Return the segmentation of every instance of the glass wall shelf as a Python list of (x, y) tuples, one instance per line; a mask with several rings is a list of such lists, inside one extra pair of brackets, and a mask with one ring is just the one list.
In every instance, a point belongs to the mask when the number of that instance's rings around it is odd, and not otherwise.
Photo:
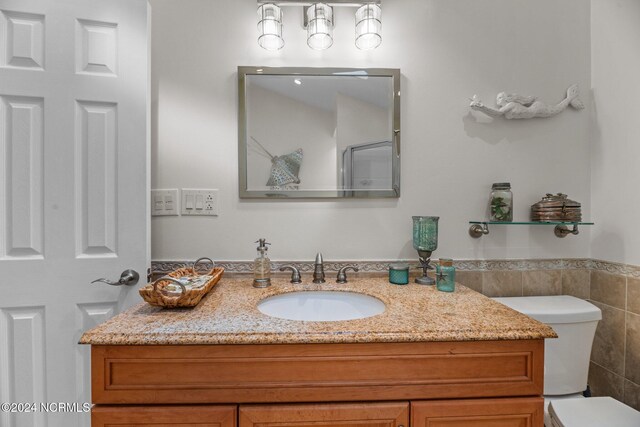
[[(560, 238), (563, 238), (570, 234), (576, 235), (579, 234), (578, 225), (594, 225), (594, 222), (578, 222), (556, 221), (514, 221), (510, 222), (504, 221), (469, 221), (470, 226), (469, 231), (470, 236), (474, 238), (478, 238), (489, 233), (489, 225), (553, 225), (555, 235)], [(570, 230), (569, 226), (573, 227)]]

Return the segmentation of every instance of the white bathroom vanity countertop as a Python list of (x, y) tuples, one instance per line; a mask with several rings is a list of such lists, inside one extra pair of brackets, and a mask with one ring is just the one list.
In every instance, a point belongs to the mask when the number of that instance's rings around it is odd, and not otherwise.
[[(508, 340), (529, 340), (557, 337), (552, 328), (513, 310), (458, 283), (454, 293), (439, 292), (435, 287), (414, 284), (404, 285), (391, 285), (385, 277), (366, 277), (350, 278), (347, 284), (326, 283), (317, 285), (310, 283), (310, 279), (303, 276), (304, 283), (299, 285), (290, 284), (288, 279), (283, 277), (273, 278), (271, 288), (257, 289), (252, 287), (252, 277), (248, 275), (222, 279), (200, 303), (197, 307), (189, 309), (165, 309), (151, 306), (143, 302), (84, 333), (79, 343), (97, 345), (170, 345), (217, 344), (351, 343), (457, 341)], [(385, 312), (376, 316), (355, 320), (326, 322), (286, 320), (265, 315), (257, 309), (257, 304), (264, 298), (287, 292), (312, 290), (357, 292), (376, 297), (386, 304)]]

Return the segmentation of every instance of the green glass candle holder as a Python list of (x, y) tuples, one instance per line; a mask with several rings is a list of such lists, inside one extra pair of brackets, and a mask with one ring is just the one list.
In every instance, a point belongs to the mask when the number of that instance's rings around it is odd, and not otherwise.
[(439, 265), (436, 266), (436, 286), (439, 291), (448, 292), (454, 292), (455, 288), (455, 273), (456, 271), (452, 259), (447, 259), (441, 258), (439, 261)]
[(431, 253), (437, 249), (438, 235), (438, 223), (439, 217), (431, 216), (413, 216), (413, 246), (418, 252), (419, 258), (423, 271), (423, 275), (415, 279), (415, 282), (419, 284), (431, 285), (435, 285), (435, 280), (427, 276), (428, 270), (433, 268), (429, 266)]
[(409, 283), (409, 264), (405, 263), (394, 263), (389, 265), (389, 282), (393, 284), (400, 285), (405, 285)]

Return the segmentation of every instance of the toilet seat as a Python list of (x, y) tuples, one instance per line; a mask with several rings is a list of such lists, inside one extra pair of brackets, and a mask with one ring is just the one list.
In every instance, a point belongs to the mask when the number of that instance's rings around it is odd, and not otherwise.
[(553, 425), (549, 411), (549, 407), (551, 402), (559, 400), (576, 399), (585, 399), (582, 393), (573, 393), (575, 394), (559, 395), (550, 396), (544, 395), (544, 425), (547, 427), (559, 427), (557, 424)]
[(601, 427), (605, 426), (626, 427), (640, 427), (640, 412), (610, 397), (594, 397), (583, 399), (571, 399), (551, 401), (549, 405), (549, 412), (552, 422), (550, 427)]

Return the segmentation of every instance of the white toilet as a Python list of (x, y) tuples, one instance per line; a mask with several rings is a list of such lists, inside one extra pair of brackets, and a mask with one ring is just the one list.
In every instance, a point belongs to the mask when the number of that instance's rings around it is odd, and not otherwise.
[(545, 343), (545, 369), (544, 386), (545, 408), (545, 427), (640, 427), (640, 413), (610, 397), (597, 397), (585, 399), (582, 394), (586, 388), (591, 350), (597, 324), (602, 317), (600, 309), (586, 301), (570, 296), (543, 296), (541, 297), (515, 297), (495, 298), (495, 300), (552, 327), (558, 335), (558, 339), (548, 339)]

